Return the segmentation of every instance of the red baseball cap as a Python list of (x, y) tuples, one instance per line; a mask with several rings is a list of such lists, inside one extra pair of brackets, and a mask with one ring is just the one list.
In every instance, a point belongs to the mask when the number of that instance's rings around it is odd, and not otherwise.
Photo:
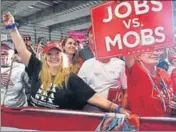
[(14, 50), (15, 48), (13, 43), (12, 40), (5, 40), (1, 42), (1, 48), (7, 50), (11, 49)]
[(59, 44), (54, 41), (52, 41), (48, 42), (45, 46), (43, 51), (45, 52), (43, 53), (48, 53), (49, 50), (54, 49), (54, 48), (59, 50), (61, 52), (62, 51), (59, 45)]

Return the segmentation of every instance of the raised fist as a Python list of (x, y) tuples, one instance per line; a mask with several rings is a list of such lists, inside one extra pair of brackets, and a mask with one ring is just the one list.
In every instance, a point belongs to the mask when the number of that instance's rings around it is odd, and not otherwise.
[(15, 22), (14, 18), (10, 12), (7, 12), (3, 14), (3, 23), (6, 25), (10, 25), (14, 23), (15, 23)]

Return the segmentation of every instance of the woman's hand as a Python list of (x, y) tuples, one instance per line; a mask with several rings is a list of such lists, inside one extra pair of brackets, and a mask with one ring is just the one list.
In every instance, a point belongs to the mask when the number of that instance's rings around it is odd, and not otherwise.
[(3, 14), (3, 23), (6, 25), (10, 25), (14, 23), (15, 23), (15, 19), (14, 18), (10, 12), (7, 12)]

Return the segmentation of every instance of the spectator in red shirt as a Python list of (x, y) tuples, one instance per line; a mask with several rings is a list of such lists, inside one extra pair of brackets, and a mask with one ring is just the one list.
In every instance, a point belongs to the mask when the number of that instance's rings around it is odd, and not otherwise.
[(168, 57), (169, 62), (171, 66), (169, 67), (171, 67), (170, 70), (171, 78), (173, 85), (174, 92), (176, 93), (176, 55), (174, 53), (170, 53), (170, 55)]
[(162, 115), (168, 110), (167, 106), (170, 100), (172, 100), (173, 96), (173, 90), (168, 80), (167, 74), (164, 73), (164, 70), (159, 69), (155, 70), (157, 69), (155, 67), (158, 62), (159, 58), (160, 55), (158, 51), (155, 51), (151, 52), (147, 52), (141, 53), (135, 56), (131, 55), (126, 57), (126, 67), (127, 65), (126, 72), (127, 77), (128, 93), (128, 103), (129, 107), (132, 112), (137, 114), (140, 116), (158, 116)]

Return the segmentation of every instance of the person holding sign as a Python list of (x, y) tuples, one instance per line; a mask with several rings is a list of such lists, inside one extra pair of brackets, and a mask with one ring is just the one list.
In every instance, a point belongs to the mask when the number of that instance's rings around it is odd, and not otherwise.
[[(158, 68), (155, 69), (155, 67), (159, 61), (159, 57), (161, 54), (157, 53), (160, 51), (148, 52), (157, 49), (163, 49), (174, 46), (173, 29), (172, 1), (122, 1), (118, 2), (114, 1), (109, 2), (105, 2), (91, 9), (91, 14), (93, 29), (94, 36), (96, 44), (96, 48), (95, 52), (97, 58), (103, 58), (112, 57), (118, 55), (129, 56), (126, 59), (127, 70), (126, 68), (127, 81), (128, 91), (127, 89), (128, 97), (128, 102), (130, 110), (140, 116), (158, 116), (163, 114), (169, 110), (168, 106), (173, 97), (173, 91), (170, 78), (164, 69)], [(141, 53), (134, 57), (132, 54), (136, 53)], [(167, 19), (163, 20), (163, 16), (167, 17)], [(165, 58), (163, 55), (163, 59)]]
[(24, 42), (16, 26), (14, 18), (9, 11), (3, 14), (3, 21), (6, 26), (6, 29), (11, 30), (10, 34), (17, 50), (21, 56), (24, 63), (28, 68), (28, 76), (32, 79), (31, 92), (29, 102), (30, 105), (34, 106), (51, 108), (70, 109), (80, 109), (88, 103), (102, 108), (111, 111), (113, 111), (125, 114), (129, 117), (129, 111), (122, 108), (118, 105), (105, 99), (104, 97), (100, 96), (86, 84), (83, 80), (73, 73), (67, 74), (68, 73), (63, 71), (66, 70), (63, 68), (62, 63), (61, 50), (56, 43), (49, 43), (45, 46), (44, 51), (44, 56), (41, 61), (37, 58), (29, 51), (28, 51)]
[[(125, 62), (118, 58), (113, 57), (115, 58), (101, 59), (97, 60), (96, 58), (92, 58), (85, 61), (80, 69), (78, 73), (79, 78), (80, 77), (90, 86), (99, 94), (107, 98), (108, 98), (108, 95), (111, 88), (116, 89), (116, 94), (113, 98), (113, 100), (115, 99), (118, 103), (121, 102), (122, 102), (122, 106), (126, 106), (126, 102), (127, 94), (126, 96), (127, 82), (125, 72)], [(90, 29), (89, 34), (89, 42), (91, 42), (91, 50), (94, 50), (91, 52), (94, 52), (95, 43), (93, 37), (92, 29)], [(124, 99), (123, 96), (123, 92), (120, 91), (124, 91)]]
[(154, 69), (159, 60), (159, 56), (158, 51), (155, 50), (155, 51), (140, 53), (136, 55), (132, 55), (126, 56), (126, 66), (127, 66), (126, 70), (128, 89), (128, 105), (131, 111), (139, 115), (140, 116), (159, 116), (163, 115), (168, 112), (169, 112), (170, 108), (168, 106), (169, 104), (172, 100), (174, 96), (170, 78), (169, 79), (168, 75), (165, 70), (158, 69)]

